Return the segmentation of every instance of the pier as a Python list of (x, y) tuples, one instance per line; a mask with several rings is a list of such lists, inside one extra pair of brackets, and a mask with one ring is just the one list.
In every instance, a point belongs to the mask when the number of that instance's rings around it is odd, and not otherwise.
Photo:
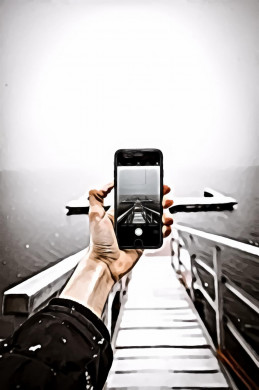
[[(184, 389), (257, 389), (257, 382), (259, 367), (257, 336), (259, 308), (259, 297), (256, 288), (258, 269), (259, 248), (218, 234), (213, 234), (184, 225), (174, 223), (172, 234), (168, 239), (170, 244), (161, 255), (159, 250), (152, 253), (148, 250), (130, 274), (122, 278), (113, 288), (108, 298), (103, 315), (103, 320), (111, 334), (112, 346), (114, 350), (114, 362), (107, 381), (106, 389), (167, 389), (171, 388)], [(45, 305), (53, 296), (57, 296), (86, 250), (78, 250), (74, 254), (63, 259), (19, 283), (3, 290), (3, 314), (1, 318), (2, 324), (7, 324), (12, 333), (11, 323), (15, 327), (33, 313)], [(237, 205), (235, 199), (224, 196), (209, 189), (205, 189), (204, 197), (179, 199), (170, 209), (172, 213), (176, 212), (181, 202), (181, 211), (213, 211), (229, 210)], [(147, 218), (149, 205), (134, 201), (127, 218)], [(77, 214), (88, 213), (89, 208), (84, 199), (69, 205), (69, 212)]]
[(151, 207), (152, 205), (152, 200), (147, 199), (147, 200), (142, 201), (144, 200), (137, 199), (136, 201), (124, 201), (121, 203), (128, 203), (132, 205), (128, 210), (118, 217), (118, 224), (124, 224), (122, 225), (132, 224), (159, 223), (159, 221), (160, 213), (146, 206), (146, 203), (151, 202)]
[(231, 389), (223, 369), (216, 357), (212, 342), (201, 321), (190, 299), (183, 286), (179, 281), (171, 266), (170, 256), (143, 256), (132, 272), (131, 279), (125, 296), (122, 305), (121, 313), (117, 323), (113, 338), (114, 352), (114, 361), (107, 382), (106, 390), (125, 389), (209, 389)]

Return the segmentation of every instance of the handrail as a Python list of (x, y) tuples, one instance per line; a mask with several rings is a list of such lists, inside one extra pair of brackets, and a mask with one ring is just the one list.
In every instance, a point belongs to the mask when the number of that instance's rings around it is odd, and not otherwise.
[(147, 210), (148, 210), (153, 213), (159, 216), (160, 216), (160, 213), (145, 206), (143, 207)]
[(258, 247), (235, 240), (211, 233), (208, 233), (194, 228), (188, 227), (184, 225), (178, 224), (174, 224), (173, 227), (178, 230), (181, 231), (204, 238), (208, 240), (213, 241), (218, 244), (221, 245), (219, 244), (235, 249), (257, 256), (259, 256), (259, 247)]
[[(5, 291), (3, 296), (2, 313), (5, 315), (11, 314), (19, 316), (20, 315), (29, 315), (38, 310), (52, 298), (53, 296), (58, 294), (65, 284), (79, 262), (87, 252), (87, 248), (86, 248), (62, 260), (58, 263)], [(116, 317), (116, 313), (112, 310), (113, 302), (118, 291), (120, 295), (120, 302), (127, 288), (127, 281), (128, 275), (125, 275), (119, 282), (115, 284), (109, 294), (102, 316), (104, 323), (112, 336), (112, 329), (113, 317)]]
[(198, 264), (210, 274), (211, 274), (211, 276), (215, 277), (215, 275), (216, 275), (214, 270), (203, 261), (199, 259), (195, 258), (195, 262)]
[(45, 302), (62, 288), (78, 263), (86, 253), (86, 249), (83, 249), (75, 254), (64, 259), (58, 263), (20, 283), (4, 292), (3, 299), (2, 310), (3, 314), (29, 314)]
[[(172, 245), (173, 255), (177, 255), (178, 267), (181, 274), (181, 248), (189, 250), (190, 262), (190, 268), (186, 270), (191, 272), (191, 284), (189, 288), (192, 296), (195, 300), (194, 290), (198, 290), (217, 316), (215, 321), (217, 338), (218, 352), (224, 354), (226, 342), (226, 329), (228, 330), (257, 367), (259, 368), (259, 361), (258, 355), (252, 345), (247, 342), (241, 332), (232, 322), (225, 310), (223, 302), (225, 292), (229, 291), (241, 302), (248, 308), (254, 311), (258, 316), (259, 312), (259, 301), (237, 285), (228, 277), (222, 273), (222, 258), (224, 254), (224, 248), (230, 248), (250, 255), (249, 260), (258, 262), (259, 248), (239, 241), (203, 231), (180, 224), (174, 224), (173, 231), (172, 240), (176, 242), (177, 246), (177, 251)], [(214, 250), (211, 254), (213, 258), (213, 266), (207, 265), (204, 260), (199, 259), (199, 255), (196, 251), (195, 246), (195, 237), (209, 241), (210, 249)], [(203, 282), (197, 270), (197, 266), (199, 266), (214, 278), (214, 291), (215, 295), (214, 300), (203, 286)], [(190, 240), (185, 241), (185, 233)], [(177, 230), (178, 236), (174, 235)], [(187, 247), (190, 242), (190, 248)], [(175, 259), (172, 264), (175, 265)]]
[(258, 314), (259, 314), (259, 302), (249, 294), (243, 291), (231, 281), (227, 281), (225, 284), (225, 287), (229, 290), (241, 300), (254, 311)]

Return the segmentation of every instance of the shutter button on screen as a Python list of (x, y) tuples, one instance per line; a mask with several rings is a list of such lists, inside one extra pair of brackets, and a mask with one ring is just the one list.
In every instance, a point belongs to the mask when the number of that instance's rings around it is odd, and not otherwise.
[(143, 232), (141, 228), (136, 228), (135, 231), (135, 235), (137, 236), (141, 236)]

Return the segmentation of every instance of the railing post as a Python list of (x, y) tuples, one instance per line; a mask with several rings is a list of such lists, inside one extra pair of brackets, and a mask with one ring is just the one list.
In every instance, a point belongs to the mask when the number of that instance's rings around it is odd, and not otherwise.
[(224, 348), (224, 339), (223, 316), (223, 302), (222, 269), (222, 265), (221, 252), (222, 254), (220, 247), (216, 246), (214, 247), (213, 248), (213, 265), (215, 272), (214, 282), (215, 296), (216, 319), (216, 325), (217, 339), (218, 349), (223, 350)]
[[(171, 263), (176, 273), (179, 275), (180, 271), (180, 250), (179, 235), (178, 237), (174, 237), (174, 235), (172, 235), (171, 242)], [(176, 250), (174, 250), (174, 245), (176, 246)], [(177, 233), (178, 235), (178, 232)]]
[(196, 278), (194, 274), (193, 269), (195, 265), (194, 264), (196, 256), (197, 255), (194, 254), (190, 255), (190, 259), (191, 273), (191, 282), (190, 291), (191, 297), (193, 302), (195, 302), (196, 299), (194, 291), (194, 284), (196, 280)]
[(181, 253), (181, 246), (178, 238), (177, 243), (177, 260), (178, 260), (177, 264), (178, 268), (177, 272), (180, 276), (181, 274), (181, 261), (180, 257)]

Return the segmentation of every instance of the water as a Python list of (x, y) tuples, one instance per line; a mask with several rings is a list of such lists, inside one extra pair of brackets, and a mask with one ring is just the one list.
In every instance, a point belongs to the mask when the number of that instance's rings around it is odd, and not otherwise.
[(255, 246), (259, 246), (259, 167), (236, 168), (225, 170), (221, 170), (214, 172), (194, 173), (188, 177), (188, 180), (179, 181), (175, 191), (178, 196), (190, 195), (195, 196), (203, 195), (203, 191), (204, 187), (210, 187), (228, 196), (234, 197), (238, 202), (237, 209), (231, 211), (188, 213), (179, 213), (174, 216), (175, 221), (198, 229), (236, 239)]
[[(67, 216), (65, 206), (66, 202), (83, 194), (86, 188), (86, 180), (80, 173), (72, 172), (39, 172), (35, 173), (29, 172), (0, 172), (0, 197), (1, 201), (0, 212), (0, 304), (1, 306), (3, 292), (8, 288), (18, 283), (58, 262), (59, 260), (79, 251), (88, 245), (89, 241), (88, 226), (88, 215)], [(7, 336), (9, 324), (0, 317), (0, 337)]]

